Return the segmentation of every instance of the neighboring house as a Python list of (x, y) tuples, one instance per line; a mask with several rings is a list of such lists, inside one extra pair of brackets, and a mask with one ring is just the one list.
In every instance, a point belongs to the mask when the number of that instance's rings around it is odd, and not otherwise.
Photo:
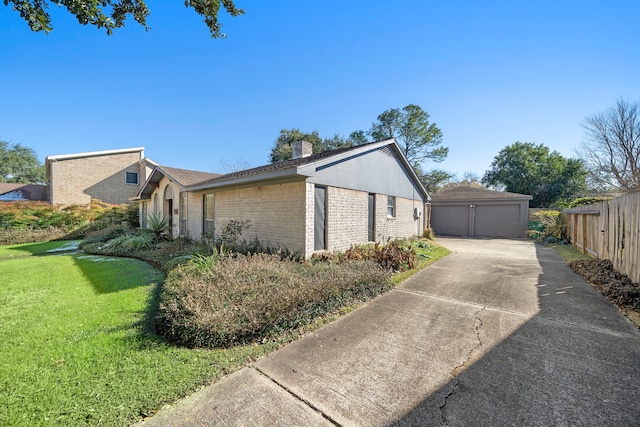
[(152, 167), (157, 165), (153, 162), (144, 158), (144, 148), (134, 148), (48, 156), (46, 160), (46, 172), (50, 187), (49, 200), (53, 205), (89, 205), (92, 199), (97, 199), (110, 204), (124, 204), (139, 193), (141, 186), (145, 181)]
[(151, 212), (170, 216), (173, 226), (173, 237), (181, 235), (199, 238), (205, 234), (217, 235), (230, 220), (251, 221), (241, 236), (248, 240), (254, 239), (303, 253), (307, 258), (316, 251), (343, 250), (354, 244), (420, 235), (426, 224), (424, 212), (429, 196), (394, 139), (311, 155), (311, 144), (304, 142), (293, 144), (293, 159), (228, 174), (206, 177), (199, 182), (195, 172), (156, 166), (139, 192), (141, 221)]
[(10, 183), (0, 183), (0, 201), (49, 201), (49, 185), (33, 184)]
[(490, 237), (523, 238), (527, 237), (528, 221), (528, 206), (532, 196), (515, 193), (487, 190), (489, 189), (466, 186), (460, 186), (455, 188), (431, 194), (431, 225), (436, 235), (449, 235), (471, 237)]

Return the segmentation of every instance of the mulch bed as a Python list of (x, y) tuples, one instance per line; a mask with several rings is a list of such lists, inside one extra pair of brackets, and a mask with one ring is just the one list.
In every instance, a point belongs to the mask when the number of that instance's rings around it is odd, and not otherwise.
[(596, 259), (573, 261), (569, 265), (574, 271), (590, 282), (606, 297), (615, 305), (620, 308), (634, 311), (640, 316), (640, 284), (632, 282), (626, 275), (621, 274), (614, 270), (612, 263), (608, 260)]

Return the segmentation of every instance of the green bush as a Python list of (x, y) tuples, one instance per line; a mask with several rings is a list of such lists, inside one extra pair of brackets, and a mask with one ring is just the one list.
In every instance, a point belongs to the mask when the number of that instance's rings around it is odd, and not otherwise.
[(389, 273), (370, 261), (354, 261), (335, 264), (327, 263), (314, 264), (283, 260), (277, 255), (256, 254), (247, 256), (215, 255), (215, 261), (198, 258), (171, 271), (163, 288), (157, 322), (158, 331), (169, 340), (190, 347), (227, 347), (239, 344), (263, 340), (287, 330), (293, 330), (341, 307), (369, 299), (390, 288)]
[(613, 199), (611, 198), (613, 197), (599, 196), (593, 196), (589, 197), (584, 197), (575, 199), (569, 203), (568, 207), (570, 208), (587, 205), (598, 203), (602, 201), (609, 200)]
[(537, 239), (537, 241), (549, 243), (560, 243), (567, 240), (567, 225), (563, 215), (559, 211), (551, 210), (542, 210), (534, 213), (534, 218), (533, 225), (530, 225), (529, 235)]

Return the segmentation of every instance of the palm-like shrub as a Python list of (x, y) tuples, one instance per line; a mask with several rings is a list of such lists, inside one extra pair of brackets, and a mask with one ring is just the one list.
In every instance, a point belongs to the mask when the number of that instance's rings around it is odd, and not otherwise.
[(152, 212), (147, 215), (147, 228), (152, 234), (156, 243), (167, 239), (169, 230), (169, 218), (156, 212)]

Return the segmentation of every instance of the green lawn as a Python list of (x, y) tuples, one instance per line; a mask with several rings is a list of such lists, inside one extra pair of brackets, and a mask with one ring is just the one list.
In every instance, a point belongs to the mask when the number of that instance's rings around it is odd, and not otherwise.
[[(100, 257), (62, 251), (57, 249), (73, 250), (75, 242), (49, 242), (45, 243), (0, 246), (0, 397), (0, 426), (77, 425), (105, 426), (130, 424), (152, 414), (166, 403), (170, 403), (265, 354), (298, 335), (284, 335), (277, 342), (210, 350), (180, 348), (162, 341), (153, 331), (159, 285), (164, 279), (162, 273), (143, 262), (125, 258)], [(419, 269), (448, 254), (446, 249), (425, 243), (417, 247)], [(314, 330), (340, 315), (334, 312), (304, 329)], [(418, 269), (395, 275), (394, 284), (414, 273)], [(345, 313), (356, 307), (344, 307), (339, 313)]]
[(153, 334), (151, 318), (155, 312), (154, 299), (158, 285), (164, 278), (162, 274), (145, 263), (130, 259), (86, 256), (82, 254), (56, 254), (46, 251), (63, 246), (66, 242), (0, 246), (0, 426), (64, 425), (126, 425), (183, 396), (229, 371), (273, 349), (276, 344), (240, 347), (229, 350), (192, 350), (169, 345)]

